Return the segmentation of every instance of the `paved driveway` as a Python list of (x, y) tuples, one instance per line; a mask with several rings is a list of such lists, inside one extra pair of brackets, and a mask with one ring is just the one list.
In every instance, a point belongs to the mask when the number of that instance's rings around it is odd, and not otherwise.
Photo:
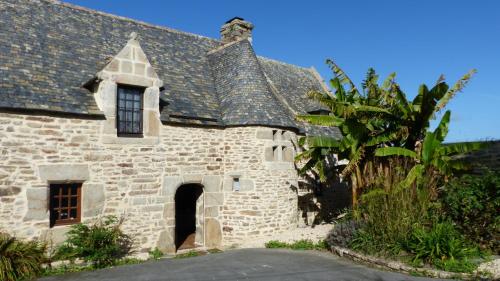
[(233, 250), (222, 253), (190, 258), (178, 259), (165, 259), (134, 265), (124, 266), (90, 272), (83, 272), (40, 279), (39, 281), (56, 281), (77, 280), (88, 281), (92, 280), (113, 281), (126, 281), (181, 280), (185, 281), (196, 280), (343, 280), (347, 281), (362, 280), (436, 280), (434, 279), (413, 277), (401, 274), (381, 271), (354, 264), (346, 260), (328, 253), (259, 249), (243, 249), (241, 250)]

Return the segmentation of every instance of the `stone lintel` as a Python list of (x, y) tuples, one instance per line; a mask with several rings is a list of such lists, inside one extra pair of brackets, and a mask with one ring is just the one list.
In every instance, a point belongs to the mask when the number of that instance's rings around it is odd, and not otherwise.
[(39, 171), (40, 179), (45, 182), (57, 183), (58, 182), (82, 182), (90, 179), (89, 170), (88, 164), (76, 164), (66, 163), (64, 164), (59, 164), (39, 165)]

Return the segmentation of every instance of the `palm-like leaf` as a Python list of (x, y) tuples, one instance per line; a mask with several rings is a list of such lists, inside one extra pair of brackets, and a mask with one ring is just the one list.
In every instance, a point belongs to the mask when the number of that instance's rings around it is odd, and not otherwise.
[(475, 73), (477, 73), (476, 69), (472, 69), (466, 74), (458, 81), (456, 83), (440, 100), (436, 107), (436, 111), (438, 111), (442, 110), (457, 93), (462, 91), (471, 79)]
[(375, 151), (375, 156), (383, 157), (392, 156), (399, 156), (406, 157), (417, 158), (417, 153), (411, 150), (405, 148), (399, 147), (383, 147), (381, 148), (377, 148)]
[(326, 63), (331, 69), (334, 73), (338, 79), (342, 84), (346, 84), (350, 86), (351, 93), (352, 92), (357, 91), (357, 89), (352, 81), (346, 74), (333, 60), (329, 59), (327, 59)]
[(311, 137), (304, 137), (303, 139), (305, 140), (304, 144), (312, 148), (320, 147), (321, 148), (337, 148), (340, 146), (341, 142), (338, 140), (330, 137), (320, 136), (315, 136)]
[(344, 122), (345, 121), (343, 118), (339, 118), (332, 115), (300, 115), (296, 116), (296, 120), (304, 121), (311, 124), (315, 125), (326, 126), (341, 126)]
[(425, 169), (424, 165), (420, 164), (416, 164), (416, 165), (412, 167), (405, 179), (399, 183), (398, 188), (398, 189), (402, 189), (410, 187), (418, 178), (421, 178)]

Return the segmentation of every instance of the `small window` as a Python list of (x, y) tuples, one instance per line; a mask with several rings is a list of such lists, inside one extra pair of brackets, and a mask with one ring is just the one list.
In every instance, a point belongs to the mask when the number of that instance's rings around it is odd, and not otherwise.
[(233, 178), (233, 191), (240, 191), (240, 182), (239, 178)]
[(118, 87), (117, 100), (117, 126), (118, 136), (127, 137), (143, 137), (143, 96), (144, 90), (143, 88), (119, 85)]
[(79, 223), (81, 219), (81, 183), (71, 183), (69, 184), (51, 184), (50, 187), (50, 227), (61, 225), (65, 225)]

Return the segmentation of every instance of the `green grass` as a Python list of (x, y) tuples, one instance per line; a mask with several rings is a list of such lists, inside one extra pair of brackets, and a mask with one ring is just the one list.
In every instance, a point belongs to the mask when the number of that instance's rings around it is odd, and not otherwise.
[(328, 249), (328, 246), (326, 242), (322, 240), (317, 243), (315, 243), (311, 240), (307, 239), (301, 239), (303, 240), (299, 240), (292, 243), (288, 243), (276, 240), (272, 240), (265, 243), (265, 247), (271, 249), (283, 248), (295, 250), (323, 250)]
[(93, 267), (89, 265), (85, 266), (83, 265), (68, 264), (64, 265), (55, 267), (47, 268), (42, 272), (42, 276), (49, 276), (60, 275), (70, 273), (86, 271), (89, 271), (94, 269)]
[(186, 253), (176, 255), (174, 258), (178, 259), (185, 258), (196, 257), (201, 255), (201, 253), (197, 251), (193, 250), (190, 251)]
[(222, 253), (223, 251), (219, 249), (215, 248), (211, 249), (208, 249), (207, 252), (211, 254)]
[(157, 248), (152, 249), (154, 250), (149, 251), (149, 255), (150, 259), (154, 259), (156, 260), (161, 258), (162, 256), (163, 258), (164, 253)]
[[(79, 265), (69, 263), (71, 264), (67, 264), (55, 267), (45, 268), (41, 275), (44, 276), (49, 276), (60, 275), (64, 274), (71, 273), (96, 270), (96, 268), (91, 265)], [(121, 266), (125, 265), (138, 264), (145, 262), (147, 260), (143, 260), (135, 258), (123, 258), (117, 261), (116, 261), (114, 265), (106, 266), (109, 267)]]

